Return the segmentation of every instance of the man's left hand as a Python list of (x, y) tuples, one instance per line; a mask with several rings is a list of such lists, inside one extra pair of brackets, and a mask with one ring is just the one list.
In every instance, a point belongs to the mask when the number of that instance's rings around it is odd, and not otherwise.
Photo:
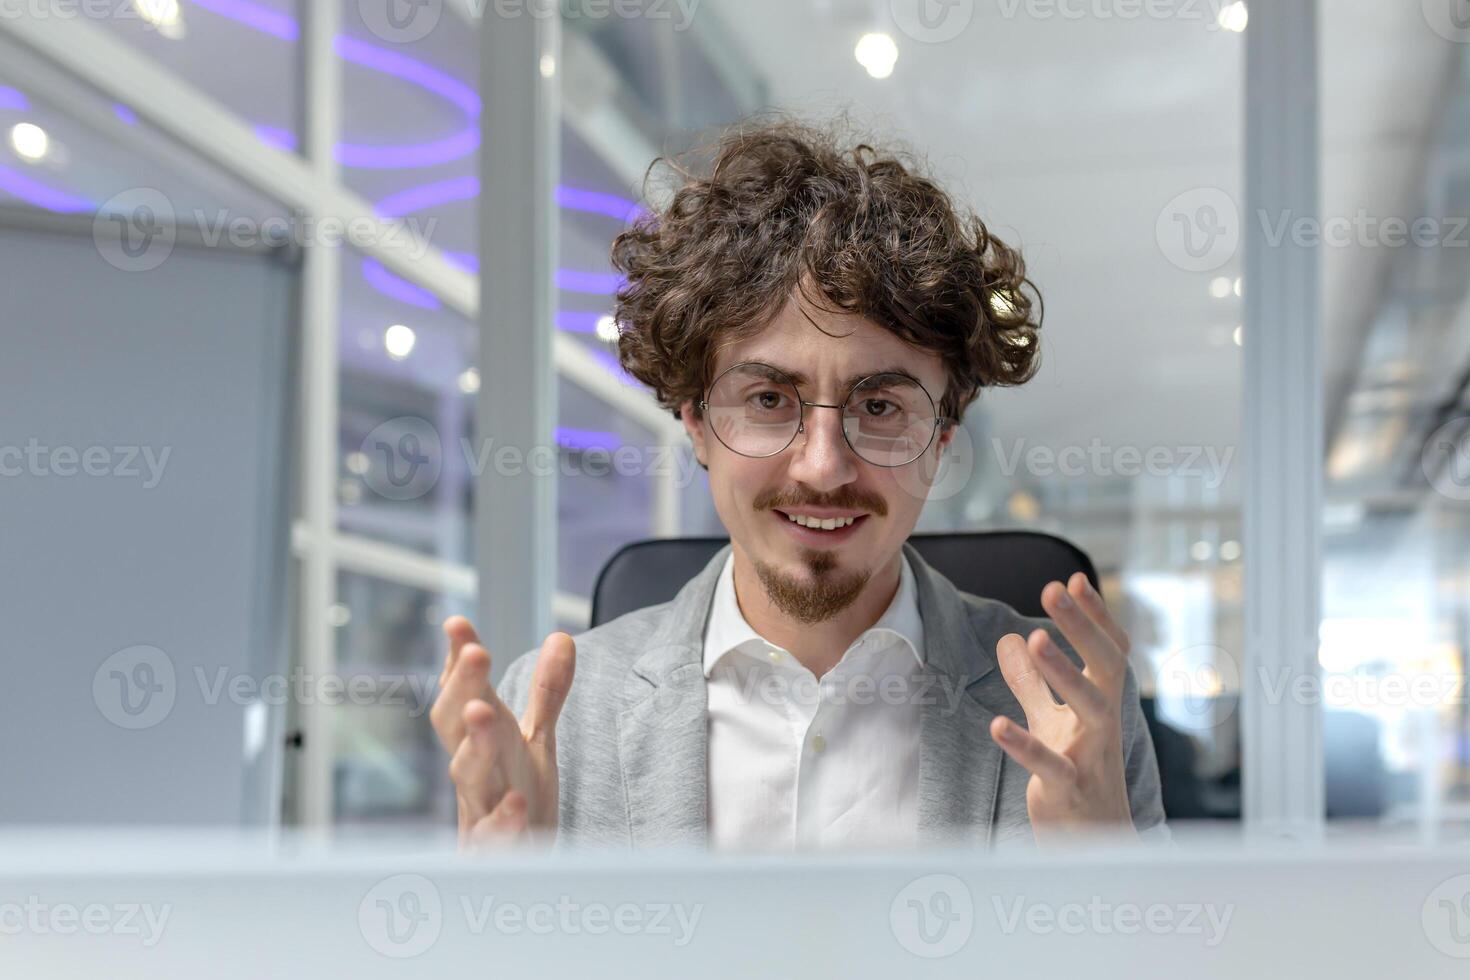
[[(997, 654), (1004, 678), (1023, 709), (1028, 725), (1024, 728), (1003, 715), (994, 718), (989, 731), (1003, 750), (1032, 774), (1027, 789), (1028, 812), (1037, 841), (1089, 832), (1134, 835), (1124, 769), (1121, 715), (1129, 641), (1083, 573), (1075, 573), (1066, 586), (1054, 580), (1042, 592), (1042, 606), (1085, 663), (1080, 670), (1042, 628), (1024, 638), (1013, 632), (998, 640)], [(1056, 704), (1052, 688), (1066, 703)]]

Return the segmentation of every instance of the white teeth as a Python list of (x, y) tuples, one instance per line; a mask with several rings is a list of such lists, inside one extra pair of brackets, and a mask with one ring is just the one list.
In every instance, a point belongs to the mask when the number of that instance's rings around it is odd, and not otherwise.
[(825, 519), (793, 514), (787, 514), (790, 521), (811, 529), (832, 530), (850, 525), (855, 521), (856, 517), (830, 518)]

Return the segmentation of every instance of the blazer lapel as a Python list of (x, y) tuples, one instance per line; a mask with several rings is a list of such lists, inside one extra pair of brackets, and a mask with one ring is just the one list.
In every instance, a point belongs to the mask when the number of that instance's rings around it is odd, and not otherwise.
[[(717, 579), (729, 552), (727, 547), (676, 596), (661, 624), (628, 675), (618, 718), (619, 755), (627, 801), (630, 841), (634, 848), (674, 845), (708, 846), (707, 689), (702, 664), (703, 632)], [(989, 843), (1004, 755), (988, 733), (993, 713), (976, 699), (972, 690), (997, 664), (971, 625), (966, 607), (957, 590), (906, 544), (905, 551), (914, 572), (924, 633), (926, 674), (933, 680), (920, 714), (920, 748), (918, 817), (920, 842), (932, 845)]]
[(708, 838), (707, 797), (707, 688), (702, 666), (703, 632), (716, 583), (730, 549), (726, 547), (676, 595), (661, 623), (627, 677), (618, 724), (619, 757), (627, 800), (630, 842), (634, 848), (675, 845), (706, 846)]
[(971, 694), (976, 684), (996, 666), (993, 655), (972, 628), (965, 603), (952, 584), (932, 570), (911, 546), (904, 546), (915, 575), (925, 643), (925, 673), (933, 677), (933, 687), (921, 710), (918, 818), (920, 842), (928, 845), (989, 844), (1004, 754), (988, 733), (994, 714)]

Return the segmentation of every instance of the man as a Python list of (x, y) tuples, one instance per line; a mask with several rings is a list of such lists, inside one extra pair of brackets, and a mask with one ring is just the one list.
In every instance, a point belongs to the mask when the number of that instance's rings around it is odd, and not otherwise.
[(838, 848), (1062, 838), (1087, 833), (1166, 835), (1155, 758), (1127, 660), (1128, 640), (1081, 573), (1041, 592), (1050, 619), (1029, 619), (996, 601), (961, 594), (905, 544), (963, 411), (985, 386), (1023, 383), (1036, 371), (1036, 327), (1022, 259), (973, 217), (959, 218), (945, 192), (897, 159), (800, 124), (782, 121), (733, 131), (717, 143), (707, 174), (676, 168), (684, 182), (666, 208), (641, 220), (613, 242), (613, 263), (627, 278), (617, 297), (620, 359), (685, 425), (732, 543), (670, 603), (632, 613), (573, 639), (559, 632), (509, 666), (498, 693), (489, 686), (490, 657), (462, 617), (444, 624), (450, 645), (432, 721), (449, 754), (465, 847), (552, 835), (560, 842), (630, 847), (685, 843), (728, 849)]

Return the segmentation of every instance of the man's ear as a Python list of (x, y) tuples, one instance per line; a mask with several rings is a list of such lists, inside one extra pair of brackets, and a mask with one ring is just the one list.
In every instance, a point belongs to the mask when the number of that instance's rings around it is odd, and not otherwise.
[(961, 423), (957, 421), (951, 421), (942, 425), (938, 436), (937, 443), (938, 447), (937, 454), (940, 458), (947, 451)]
[(693, 444), (697, 461), (708, 470), (708, 461), (704, 420), (696, 411), (694, 403), (691, 399), (680, 406), (680, 417)]

